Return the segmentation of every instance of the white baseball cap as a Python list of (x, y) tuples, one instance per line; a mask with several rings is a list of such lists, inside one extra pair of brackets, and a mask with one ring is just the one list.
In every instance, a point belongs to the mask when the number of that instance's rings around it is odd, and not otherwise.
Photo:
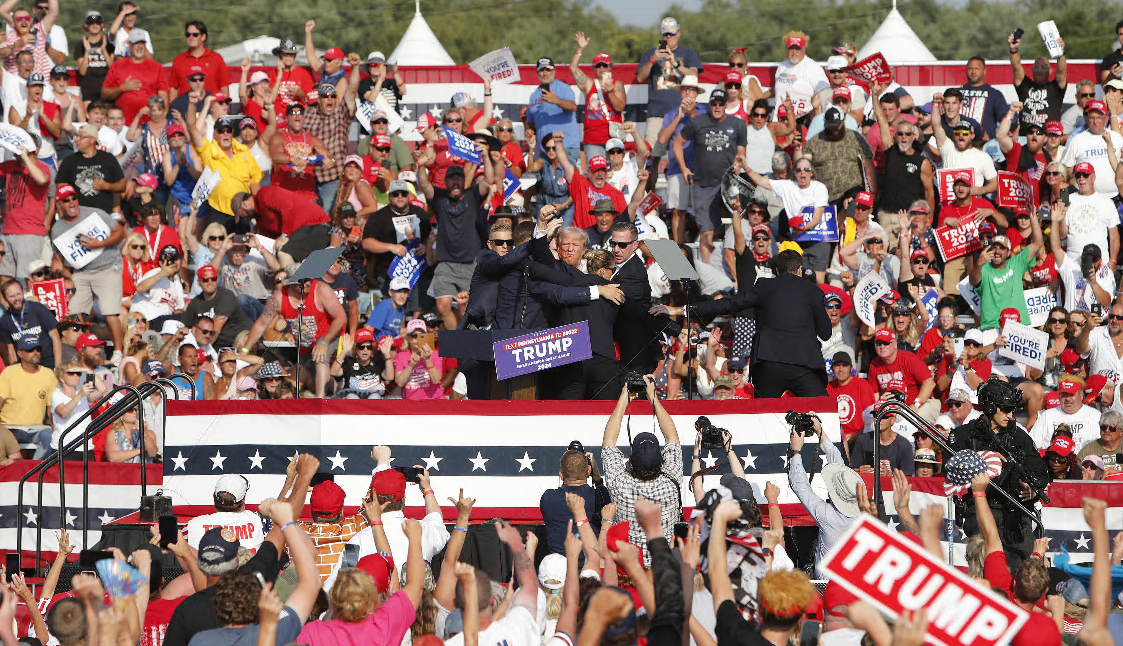
[(826, 69), (829, 71), (835, 71), (843, 69), (849, 65), (848, 59), (840, 55), (833, 55), (827, 58)]
[(244, 476), (237, 474), (227, 474), (220, 477), (216, 483), (215, 494), (224, 493), (229, 493), (234, 496), (236, 502), (241, 502), (244, 500), (249, 488), (248, 480)]
[(163, 325), (160, 331), (160, 334), (174, 335), (179, 329), (186, 326), (180, 321), (169, 319), (164, 321)]
[(623, 141), (617, 138), (610, 138), (605, 144), (605, 152), (610, 151), (616, 149), (625, 149), (625, 145)]

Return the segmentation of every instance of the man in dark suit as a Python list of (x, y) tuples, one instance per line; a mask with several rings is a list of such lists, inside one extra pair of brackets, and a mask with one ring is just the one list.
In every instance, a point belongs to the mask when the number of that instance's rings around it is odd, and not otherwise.
[(610, 242), (615, 263), (615, 269), (611, 280), (619, 285), (626, 298), (618, 316), (614, 329), (614, 339), (619, 346), (621, 367), (626, 372), (636, 371), (642, 374), (652, 374), (659, 359), (659, 333), (668, 327), (666, 318), (649, 315), (651, 289), (644, 259), (636, 252), (640, 244), (638, 229), (630, 222), (618, 222), (612, 226)]
[[(691, 319), (707, 319), (722, 314), (729, 314), (751, 307), (755, 307), (757, 326), (751, 352), (750, 370), (757, 398), (777, 398), (789, 389), (796, 397), (826, 396), (826, 377), (820, 340), (829, 340), (832, 330), (824, 305), (824, 294), (818, 287), (802, 278), (803, 258), (795, 250), (787, 250), (780, 253), (776, 261), (777, 277), (771, 280), (762, 281), (753, 287), (730, 298), (690, 305), (687, 313)], [(665, 308), (658, 306), (653, 310), (681, 313), (681, 308)]]

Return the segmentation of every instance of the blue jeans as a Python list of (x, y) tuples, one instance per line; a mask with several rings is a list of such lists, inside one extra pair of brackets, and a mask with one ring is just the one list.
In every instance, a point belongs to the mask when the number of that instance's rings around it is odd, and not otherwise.
[[(54, 431), (51, 427), (38, 425), (18, 427), (9, 426), (8, 428), (19, 444), (36, 444), (37, 446), (33, 459), (40, 460), (45, 458), (52, 452), (51, 443)], [(68, 439), (76, 438), (78, 434), (74, 433), (72, 438), (68, 435)]]
[(587, 162), (595, 156), (606, 156), (605, 146), (596, 144), (583, 144), (583, 149), (585, 153)]
[(245, 314), (251, 321), (255, 321), (260, 317), (264, 310), (264, 305), (259, 301), (246, 294), (238, 294), (236, 297), (239, 304)]
[(339, 186), (339, 178), (331, 181), (323, 183), (317, 183), (316, 191), (321, 205), (329, 215), (333, 212), (336, 196)]

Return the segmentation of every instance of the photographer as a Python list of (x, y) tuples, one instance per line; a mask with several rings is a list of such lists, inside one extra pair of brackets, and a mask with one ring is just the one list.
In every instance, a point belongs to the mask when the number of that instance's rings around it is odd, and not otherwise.
[[(708, 418), (701, 415), (695, 422), (696, 434), (691, 470), (691, 481), (696, 503), (700, 502), (706, 491), (703, 478), (701, 462), (701, 451), (704, 449), (708, 451), (716, 450), (722, 452), (729, 464), (732, 474), (745, 480), (746, 476), (741, 460), (733, 449), (731, 432), (725, 429), (714, 427)], [(694, 483), (694, 479), (699, 479), (698, 483)]]
[[(574, 517), (567, 504), (566, 493), (572, 493), (584, 498), (586, 517), (594, 534), (599, 536), (601, 520), (600, 509), (612, 500), (591, 452), (586, 453), (580, 442), (574, 440), (560, 458), (558, 475), (562, 480), (561, 486), (544, 491), (540, 499), (540, 505), (549, 553), (564, 554), (567, 525)], [(591, 487), (586, 481), (591, 477), (593, 482)]]
[[(819, 418), (813, 415), (790, 412), (785, 419), (792, 428), (788, 453), (788, 474), (790, 486), (819, 528), (816, 562), (822, 559), (850, 524), (857, 518), (868, 503), (865, 486), (858, 474), (844, 464), (842, 456), (837, 447), (824, 436)], [(822, 454), (822, 478), (828, 491), (828, 501), (823, 500), (812, 490), (801, 454), (806, 437), (816, 437)]]
[[(681, 517), (682, 503), (681, 499), (682, 457), (678, 434), (673, 422), (657, 398), (653, 375), (643, 375), (643, 381), (647, 399), (653, 408), (658, 421), (659, 429), (666, 443), (661, 449), (655, 434), (648, 432), (638, 433), (631, 441), (630, 457), (626, 460), (616, 445), (624, 416), (632, 399), (642, 396), (631, 377), (622, 390), (615, 409), (606, 426), (603, 438), (601, 457), (606, 485), (618, 507), (617, 522), (636, 521), (635, 502), (641, 497), (660, 506), (663, 535), (670, 541), (675, 524)], [(646, 547), (646, 537), (638, 522), (630, 522), (628, 541), (642, 548)], [(645, 566), (649, 563), (650, 555), (644, 548)]]

